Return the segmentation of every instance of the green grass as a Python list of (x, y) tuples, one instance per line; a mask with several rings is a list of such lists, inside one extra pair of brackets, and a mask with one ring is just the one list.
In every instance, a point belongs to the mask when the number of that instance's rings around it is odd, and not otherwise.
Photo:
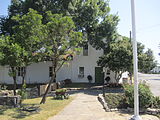
[(22, 104), (23, 104), (23, 108), (30, 107), (28, 106), (33, 106), (34, 108), (38, 108), (38, 111), (36, 112), (30, 112), (22, 110), (22, 108), (13, 108), (5, 106), (0, 106), (0, 120), (46, 120), (50, 117), (55, 115), (59, 112), (74, 99), (73, 98), (72, 96), (70, 99), (60, 100), (55, 100), (51, 97), (48, 97), (46, 102), (45, 104), (41, 104), (41, 106), (39, 103), (41, 99), (41, 98), (30, 99), (24, 100)]

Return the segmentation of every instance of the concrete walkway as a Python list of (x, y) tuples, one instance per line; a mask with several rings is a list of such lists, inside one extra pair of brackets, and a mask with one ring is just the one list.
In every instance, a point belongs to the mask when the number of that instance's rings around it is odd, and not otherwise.
[[(94, 90), (85, 90), (82, 92), (75, 93), (76, 97), (68, 106), (63, 109), (60, 113), (53, 117), (51, 117), (47, 120), (129, 120), (129, 118), (133, 115), (121, 113), (115, 112), (105, 112), (101, 105), (97, 99), (97, 96), (98, 92)], [(157, 117), (148, 115), (142, 115), (143, 120), (160, 120)]]

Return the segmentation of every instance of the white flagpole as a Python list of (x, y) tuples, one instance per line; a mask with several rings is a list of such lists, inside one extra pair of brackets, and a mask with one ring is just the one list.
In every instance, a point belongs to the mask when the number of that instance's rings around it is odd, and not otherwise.
[(134, 70), (134, 116), (130, 119), (133, 120), (141, 120), (141, 117), (139, 115), (139, 101), (138, 86), (138, 66), (137, 51), (137, 47), (136, 34), (136, 30), (135, 15), (135, 7), (134, 0), (131, 0), (131, 6), (132, 22), (132, 34), (133, 50), (133, 54)]

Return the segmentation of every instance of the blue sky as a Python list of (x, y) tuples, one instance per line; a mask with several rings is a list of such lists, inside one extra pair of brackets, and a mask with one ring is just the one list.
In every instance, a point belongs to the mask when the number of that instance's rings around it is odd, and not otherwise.
[[(137, 41), (138, 41), (144, 44), (146, 48), (150, 48), (153, 50), (155, 58), (157, 59), (160, 64), (160, 57), (158, 54), (158, 52), (160, 52), (159, 46), (160, 42), (160, 36), (159, 38), (160, 32), (160, 15), (159, 13), (160, 9), (159, 4), (160, 6), (160, 0), (135, 0), (136, 12), (136, 21), (137, 37)], [(132, 0), (110, 0), (111, 13), (115, 13), (114, 14), (118, 13), (120, 20), (118, 27), (118, 30), (121, 35), (128, 36), (129, 38), (129, 32), (131, 29), (131, 14), (130, 1)], [(10, 5), (10, 0), (0, 0), (0, 15), (7, 15), (7, 10), (9, 3)]]
[[(159, 38), (160, 32), (160, 15), (159, 13), (160, 9), (159, 4), (160, 6), (160, 0), (135, 0), (136, 18), (136, 23), (137, 37), (137, 41), (138, 41), (144, 44), (146, 48), (150, 48), (153, 50), (155, 58), (157, 59), (160, 64), (160, 57), (158, 54), (159, 51), (160, 53), (160, 48), (158, 47), (160, 43), (160, 36)], [(121, 35), (128, 36), (129, 38), (129, 32), (131, 29), (132, 28), (131, 23), (131, 8), (130, 1), (132, 0), (110, 0), (111, 13), (118, 13), (119, 17), (120, 17), (120, 21), (118, 26), (118, 30)]]

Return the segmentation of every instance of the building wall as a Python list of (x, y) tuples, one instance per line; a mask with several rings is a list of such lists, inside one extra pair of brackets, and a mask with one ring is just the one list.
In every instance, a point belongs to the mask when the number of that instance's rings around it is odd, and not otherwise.
[[(74, 57), (73, 61), (68, 62), (68, 64), (63, 65), (63, 66), (58, 72), (56, 76), (56, 81), (59, 81), (67, 79), (71, 79), (73, 83), (74, 82), (88, 82), (87, 76), (90, 75), (91, 75), (93, 79), (92, 81), (94, 84), (95, 80), (95, 67), (97, 67), (97, 61), (99, 58), (103, 53), (103, 51), (101, 50), (96, 50), (92, 47), (89, 44), (88, 51), (88, 56), (83, 56), (83, 53), (80, 54), (75, 56)], [(26, 79), (26, 83), (46, 83), (50, 80), (49, 73), (49, 67), (51, 66), (51, 62), (41, 62), (39, 63), (35, 63), (27, 67)], [(9, 68), (7, 67), (2, 67), (1, 65), (0, 70), (0, 82), (3, 83), (13, 84), (13, 80), (12, 78), (8, 76), (8, 72)], [(84, 77), (82, 78), (78, 77), (79, 71), (79, 67), (84, 67)], [(17, 77), (17, 83), (20, 84), (22, 83), (22, 79), (21, 77)], [(112, 81), (114, 82), (114, 74), (112, 71), (110, 75)]]
[[(74, 82), (88, 82), (87, 77), (89, 75), (91, 75), (93, 79), (92, 83), (93, 82), (95, 82), (95, 68), (97, 65), (97, 61), (99, 58), (103, 53), (101, 50), (96, 50), (92, 47), (89, 44), (88, 51), (88, 56), (83, 56), (83, 53), (80, 54), (75, 56), (74, 57), (73, 61), (69, 62), (69, 64), (64, 66), (63, 67), (58, 73), (57, 76), (57, 81), (63, 80), (68, 78), (72, 80)], [(84, 67), (84, 77), (82, 78), (78, 77), (79, 71), (79, 67)]]

